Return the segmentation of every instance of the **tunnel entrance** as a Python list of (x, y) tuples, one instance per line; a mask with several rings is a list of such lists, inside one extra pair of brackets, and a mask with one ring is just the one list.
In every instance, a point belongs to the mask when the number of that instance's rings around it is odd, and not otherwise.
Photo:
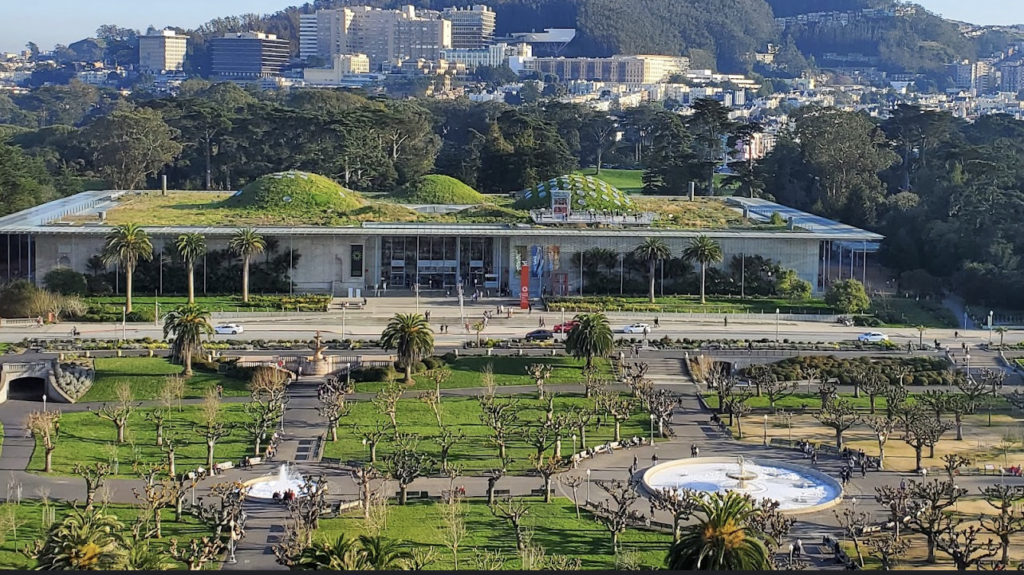
[(41, 402), (45, 389), (45, 382), (42, 378), (32, 377), (16, 378), (8, 383), (8, 399), (14, 400), (33, 401)]

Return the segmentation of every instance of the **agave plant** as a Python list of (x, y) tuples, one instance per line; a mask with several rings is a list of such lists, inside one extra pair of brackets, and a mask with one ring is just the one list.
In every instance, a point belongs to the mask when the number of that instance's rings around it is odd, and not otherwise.
[(51, 527), (42, 548), (37, 556), (38, 570), (108, 570), (118, 568), (124, 555), (122, 532), (126, 529), (117, 518), (97, 508), (80, 510), (76, 507), (67, 518)]

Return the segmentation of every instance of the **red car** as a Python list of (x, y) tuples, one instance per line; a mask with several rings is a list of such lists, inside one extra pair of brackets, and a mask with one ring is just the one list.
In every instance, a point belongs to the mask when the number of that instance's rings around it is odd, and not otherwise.
[(553, 331), (555, 333), (566, 333), (576, 326), (580, 322), (573, 320), (554, 326)]

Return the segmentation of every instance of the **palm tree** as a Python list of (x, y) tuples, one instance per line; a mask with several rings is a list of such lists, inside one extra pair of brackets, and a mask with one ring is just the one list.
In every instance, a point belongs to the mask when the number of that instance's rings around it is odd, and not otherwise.
[(1005, 333), (1006, 333), (1010, 330), (1004, 326), (999, 326), (994, 328), (994, 331), (999, 334), (999, 346), (1001, 350), (1003, 347)]
[(385, 350), (396, 349), (400, 363), (403, 367), (405, 372), (405, 383), (413, 384), (412, 373), (413, 364), (421, 358), (432, 353), (434, 345), (433, 332), (422, 314), (405, 314), (397, 313), (389, 321), (382, 334), (380, 344)]
[(366, 568), (379, 571), (384, 570), (390, 570), (403, 569), (414, 558), (410, 552), (400, 549), (398, 543), (381, 536), (374, 536), (360, 535), (359, 540), (366, 563)]
[(195, 304), (194, 292), (194, 266), (196, 261), (206, 253), (206, 243), (205, 239), (201, 234), (192, 232), (180, 235), (176, 241), (176, 247), (182, 259), (186, 266), (187, 278), (187, 282), (188, 304)]
[(633, 252), (636, 257), (641, 260), (646, 262), (648, 266), (649, 286), (649, 303), (655, 303), (655, 266), (657, 261), (667, 259), (670, 255), (670, 251), (665, 242), (658, 238), (646, 238), (643, 243), (636, 247)]
[(334, 543), (326, 542), (315, 542), (304, 549), (293, 567), (297, 570), (329, 570), (333, 571), (350, 570), (365, 570), (369, 568), (366, 559), (366, 554), (360, 547), (357, 540), (340, 535)]
[(585, 357), (586, 361), (584, 369), (592, 368), (593, 356), (609, 354), (613, 347), (613, 336), (608, 319), (604, 314), (596, 313), (580, 314), (573, 319), (578, 323), (570, 329), (566, 337), (565, 344), (566, 351), (572, 354), (577, 359)]
[(132, 282), (134, 269), (140, 260), (148, 261), (152, 259), (153, 247), (147, 233), (136, 224), (126, 224), (115, 227), (107, 236), (101, 257), (105, 266), (115, 262), (124, 270), (125, 276), (126, 299), (125, 308), (126, 313), (132, 312)]
[(202, 351), (202, 337), (213, 334), (213, 329), (209, 322), (210, 314), (206, 309), (194, 304), (186, 304), (167, 314), (165, 320), (163, 333), (165, 339), (173, 335), (172, 352), (174, 357), (183, 360), (184, 366), (184, 375), (187, 377), (192, 375), (192, 355)]
[(51, 527), (41, 550), (37, 558), (39, 570), (109, 570), (118, 568), (123, 556), (122, 539), (123, 525), (115, 516), (106, 514), (99, 508), (80, 510), (76, 506), (68, 517)]
[(251, 256), (262, 253), (266, 247), (266, 243), (264, 237), (251, 228), (244, 228), (238, 230), (229, 242), (229, 248), (243, 260), (243, 282), (242, 286), (243, 296), (243, 302), (247, 303), (249, 300), (249, 271)]
[(667, 567), (671, 570), (702, 570), (763, 571), (770, 570), (769, 552), (764, 540), (767, 536), (752, 526), (752, 519), (756, 512), (752, 500), (735, 492), (729, 491), (724, 494), (716, 493), (695, 496), (697, 522), (682, 528), (680, 537), (671, 547), (666, 558)]
[(708, 264), (720, 262), (724, 259), (720, 245), (712, 239), (704, 235), (692, 239), (683, 253), (683, 257), (689, 261), (694, 261), (700, 264), (701, 268), (701, 278), (700, 287), (701, 303), (705, 305), (705, 285), (706, 269)]

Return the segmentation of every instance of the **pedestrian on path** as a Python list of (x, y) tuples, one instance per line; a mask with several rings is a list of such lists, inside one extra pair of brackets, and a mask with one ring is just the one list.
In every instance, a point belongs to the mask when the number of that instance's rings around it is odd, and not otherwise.
[(430, 320), (431, 313), (430, 310), (426, 310), (424, 314), (424, 317), (427, 322), (431, 321)]
[(633, 462), (633, 466), (634, 468), (638, 468), (638, 456), (636, 455), (634, 455)]
[(802, 540), (798, 538), (794, 550), (794, 554), (796, 558), (800, 558), (803, 554), (803, 545)]

